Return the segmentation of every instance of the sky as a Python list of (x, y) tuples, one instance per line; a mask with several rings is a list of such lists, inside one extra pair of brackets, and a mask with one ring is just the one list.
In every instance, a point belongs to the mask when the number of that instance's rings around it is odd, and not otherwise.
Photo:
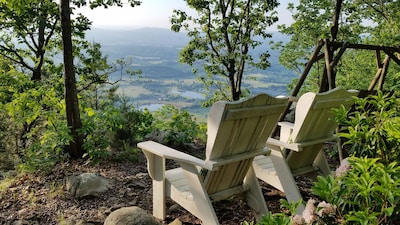
[[(187, 11), (188, 9), (184, 0), (143, 0), (141, 5), (133, 8), (128, 5), (122, 7), (109, 7), (108, 9), (98, 8), (93, 10), (86, 8), (79, 9), (77, 10), (94, 22), (92, 27), (120, 29), (130, 29), (146, 27), (163, 28), (170, 29), (170, 22), (169, 22), (173, 9), (179, 9)], [(277, 9), (279, 18), (279, 22), (276, 24), (289, 24), (293, 21), (291, 15), (286, 8), (288, 2), (298, 3), (299, 0), (281, 0), (280, 5)], [(271, 27), (271, 31), (276, 30), (276, 25)]]

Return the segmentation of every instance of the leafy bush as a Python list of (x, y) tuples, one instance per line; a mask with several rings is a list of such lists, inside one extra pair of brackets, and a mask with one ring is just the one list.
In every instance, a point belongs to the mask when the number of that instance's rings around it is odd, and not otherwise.
[(205, 140), (205, 134), (206, 126), (203, 124), (197, 122), (195, 117), (188, 112), (184, 110), (180, 111), (175, 106), (171, 105), (164, 105), (162, 108), (154, 112), (154, 122), (153, 122), (155, 130), (162, 132), (163, 142), (171, 145), (183, 147), (187, 144), (192, 143), (197, 139)]
[(293, 224), (293, 223), (290, 218), (290, 217), (282, 213), (278, 213), (272, 214), (270, 211), (267, 215), (263, 215), (260, 221), (256, 223), (252, 221), (252, 222), (243, 221), (243, 225), (255, 225), (253, 224), (262, 225), (289, 225)]
[(148, 111), (142, 111), (136, 110), (127, 104), (122, 104), (120, 107), (109, 105), (100, 110), (95, 110), (91, 108), (86, 108), (82, 118), (83, 125), (81, 131), (85, 138), (84, 147), (87, 153), (86, 156), (93, 160), (104, 158), (110, 156), (111, 151), (120, 150), (129, 150), (131, 146), (135, 145), (137, 141), (142, 139), (147, 133), (151, 132), (152, 116)]
[(387, 165), (379, 162), (380, 158), (362, 158), (352, 157), (348, 159), (351, 167), (344, 175), (333, 178), (331, 175), (327, 177), (318, 177), (318, 180), (312, 188), (312, 193), (331, 204), (337, 206), (337, 217), (341, 217), (348, 224), (389, 224), (399, 218), (400, 210), (396, 208), (400, 202), (400, 168), (395, 161)]
[(124, 125), (117, 128), (115, 133), (117, 142), (119, 145), (123, 145), (136, 146), (137, 141), (142, 141), (147, 134), (151, 133), (154, 128), (152, 127), (153, 121), (153, 115), (146, 109), (142, 111), (134, 109), (131, 105), (129, 105), (126, 99), (122, 99), (119, 109), (124, 119), (123, 124)]
[(256, 223), (254, 221), (250, 222), (245, 221), (244, 220), (243, 225), (255, 225), (253, 224), (262, 225), (290, 225), (295, 224), (295, 222), (297, 215), (295, 214), (297, 209), (300, 205), (302, 202), (302, 200), (297, 201), (299, 202), (294, 202), (290, 203), (285, 199), (280, 199), (281, 207), (282, 208), (286, 208), (289, 214), (289, 215), (284, 214), (286, 213), (274, 213), (268, 212), (268, 214), (261, 217), (261, 220)]
[[(62, 155), (65, 145), (71, 140), (65, 120), (65, 107), (59, 95), (60, 86), (62, 85), (62, 79), (55, 79), (50, 82), (46, 81), (34, 83), (26, 79), (20, 79), (20, 83), (14, 85), (10, 84), (8, 92), (2, 100), (5, 103), (0, 105), (2, 110), (7, 116), (7, 123), (3, 126), (7, 126), (8, 133), (6, 138), (13, 141), (13, 144), (6, 146), (8, 152), (18, 155), (19, 159), (24, 163), (23, 167), (28, 169), (37, 170), (41, 168), (46, 169), (47, 165), (51, 165)], [(20, 92), (16, 91), (21, 89), (23, 80), (28, 89)]]
[[(300, 203), (289, 203), (284, 199), (281, 200), (281, 206), (288, 209), (289, 215), (278, 213), (265, 215), (256, 225), (289, 224), (303, 225), (310, 224), (360, 224), (364, 225), (375, 224), (397, 224), (400, 218), (400, 211), (398, 208), (400, 201), (400, 166), (395, 162), (388, 164), (381, 163), (379, 158), (362, 158), (352, 157), (348, 159), (350, 166), (348, 170), (336, 177), (330, 175), (326, 177), (319, 176), (317, 181), (312, 188), (312, 193), (320, 199), (317, 200), (312, 198), (308, 200), (305, 209), (301, 215), (294, 214)], [(254, 222), (249, 223), (245, 220), (244, 225), (253, 225)]]
[(379, 157), (385, 162), (400, 161), (400, 99), (396, 98), (396, 93), (392, 95), (388, 94), (384, 94), (380, 91), (378, 91), (377, 95), (372, 95), (366, 98), (356, 98), (356, 108), (350, 113), (342, 108), (335, 111), (337, 121), (342, 128), (342, 129), (338, 136), (345, 138), (345, 145), (349, 146), (348, 153), (353, 156), (374, 158)]

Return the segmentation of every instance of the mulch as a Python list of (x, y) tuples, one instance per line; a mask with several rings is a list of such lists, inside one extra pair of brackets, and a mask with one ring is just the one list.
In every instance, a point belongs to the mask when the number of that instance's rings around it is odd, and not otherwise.
[[(144, 155), (140, 153), (137, 161), (119, 161), (107, 160), (93, 165), (78, 161), (59, 163), (50, 171), (45, 174), (28, 174), (18, 177), (6, 191), (0, 194), (0, 224), (102, 224), (107, 216), (113, 211), (119, 208), (129, 206), (137, 206), (152, 213), (152, 182), (147, 174), (146, 161)], [(66, 192), (65, 181), (67, 177), (81, 174), (86, 172), (94, 172), (112, 181), (113, 187), (108, 191), (98, 196), (79, 200), (71, 198)], [(240, 197), (214, 203), (215, 210), (221, 224), (230, 225), (253, 221), (255, 217), (253, 210), (249, 207), (245, 203)], [(168, 199), (167, 204), (168, 210), (167, 217), (163, 224), (168, 224), (178, 218), (185, 225), (201, 224), (201, 221)], [(283, 193), (260, 181), (268, 209), (273, 213), (286, 211), (280, 208), (280, 199), (285, 198)], [(304, 200), (311, 198), (310, 189), (312, 181), (304, 177), (295, 177)]]

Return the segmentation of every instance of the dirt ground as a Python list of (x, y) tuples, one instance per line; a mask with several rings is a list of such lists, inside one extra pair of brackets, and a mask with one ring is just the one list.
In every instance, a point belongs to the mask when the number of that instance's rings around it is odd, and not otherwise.
[[(113, 211), (119, 208), (129, 206), (138, 206), (152, 213), (152, 189), (151, 180), (147, 174), (146, 161), (143, 154), (139, 154), (139, 159), (134, 162), (124, 162), (106, 161), (93, 165), (86, 165), (79, 161), (61, 163), (57, 164), (49, 173), (40, 175), (28, 174), (20, 177), (9, 186), (6, 191), (0, 194), (0, 224), (102, 224), (107, 216)], [(98, 196), (79, 200), (73, 199), (65, 192), (65, 181), (67, 177), (81, 174), (86, 172), (94, 172), (112, 181), (113, 187), (108, 191)], [(253, 221), (255, 215), (251, 208), (238, 198), (214, 203), (217, 215), (221, 224), (240, 224), (244, 221)], [(200, 220), (172, 202), (167, 200), (168, 211), (166, 220), (162, 224), (167, 224), (177, 219), (186, 225), (200, 224)], [(278, 199), (285, 198), (283, 193), (262, 182), (260, 182), (268, 208), (272, 212), (282, 212)], [(297, 177), (298, 186), (305, 200), (309, 198), (312, 181), (302, 177)]]

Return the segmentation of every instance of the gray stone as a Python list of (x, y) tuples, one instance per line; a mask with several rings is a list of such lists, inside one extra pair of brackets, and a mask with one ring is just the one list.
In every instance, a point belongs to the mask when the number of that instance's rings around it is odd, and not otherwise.
[(100, 193), (102, 193), (108, 190), (111, 186), (110, 182), (106, 179), (97, 174), (93, 173), (83, 173), (82, 175), (69, 177), (66, 182), (66, 187), (71, 196), (77, 199), (79, 199), (88, 196), (96, 196)]
[(149, 214), (144, 210), (136, 206), (132, 206), (134, 207), (127, 207), (121, 208), (111, 213), (106, 219), (104, 223), (104, 225), (160, 225), (162, 224), (155, 220), (153, 216)]

